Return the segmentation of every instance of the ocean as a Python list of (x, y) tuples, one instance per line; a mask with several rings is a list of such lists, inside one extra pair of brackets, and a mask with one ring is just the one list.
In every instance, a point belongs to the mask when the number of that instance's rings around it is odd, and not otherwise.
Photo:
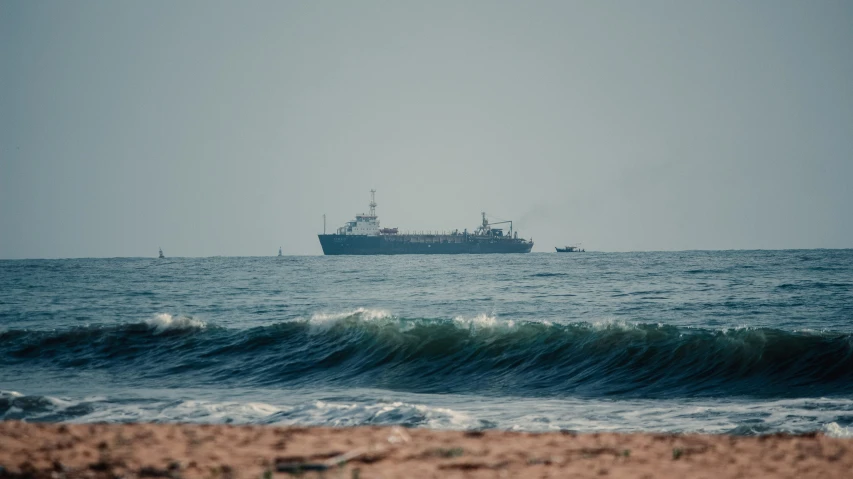
[(93, 422), (174, 422), (341, 426), (378, 425), (456, 429), (695, 432), (745, 435), (818, 431), (837, 436), (853, 436), (853, 250), (789, 250), (431, 256), (138, 258), (0, 261), (0, 418), (7, 420)]

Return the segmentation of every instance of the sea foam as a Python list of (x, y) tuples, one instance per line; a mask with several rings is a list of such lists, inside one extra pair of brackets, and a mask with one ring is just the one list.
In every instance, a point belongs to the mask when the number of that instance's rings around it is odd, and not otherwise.
[(827, 436), (841, 438), (853, 438), (853, 430), (849, 427), (844, 427), (835, 422), (831, 422), (823, 426), (822, 430)]
[(457, 316), (453, 318), (454, 324), (461, 329), (468, 329), (472, 330), (483, 329), (490, 329), (501, 328), (510, 329), (515, 326), (515, 322), (512, 320), (507, 320), (501, 319), (494, 313), (489, 314), (481, 313), (473, 317)]

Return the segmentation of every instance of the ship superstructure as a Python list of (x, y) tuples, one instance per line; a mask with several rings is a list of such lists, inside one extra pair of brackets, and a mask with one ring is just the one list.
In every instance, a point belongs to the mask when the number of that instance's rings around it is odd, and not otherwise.
[(337, 235), (360, 235), (373, 236), (380, 235), (379, 220), (375, 213), (375, 209), (377, 205), (375, 201), (375, 190), (371, 190), (371, 200), (369, 204), (369, 214), (358, 214), (354, 220), (348, 222), (337, 230)]
[[(399, 233), (398, 228), (381, 228), (376, 212), (375, 190), (371, 190), (371, 200), (369, 204), (369, 212), (356, 215), (355, 219), (347, 222), (333, 234), (322, 234), (318, 235), (324, 255), (424, 254), (475, 254), (498, 253), (528, 253), (532, 249), (533, 241), (518, 237), (518, 233), (513, 230), (512, 221), (489, 222), (485, 213), (482, 213), (482, 223), (472, 232), (455, 230), (442, 232)], [(505, 233), (504, 229), (493, 227), (500, 224), (509, 224), (509, 231)]]

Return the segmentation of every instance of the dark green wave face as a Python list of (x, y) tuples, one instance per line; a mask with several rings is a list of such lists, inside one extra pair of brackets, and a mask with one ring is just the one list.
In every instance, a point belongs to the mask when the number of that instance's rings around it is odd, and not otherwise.
[(424, 393), (470, 393), (513, 396), (644, 397), (750, 396), (761, 397), (830, 396), (853, 393), (853, 335), (837, 333), (790, 332), (774, 329), (704, 330), (645, 324), (603, 323), (550, 324), (502, 321), (488, 317), (449, 320), (372, 317), (370, 311), (308, 321), (294, 321), (242, 330), (209, 326), (190, 318), (178, 318), (166, 329), (155, 322), (49, 331), (8, 331), (0, 334), (0, 353), (7, 365), (49, 366), (74, 370), (101, 369), (128, 375), (153, 384), (214, 383), (245, 387), (312, 385), (355, 386)]

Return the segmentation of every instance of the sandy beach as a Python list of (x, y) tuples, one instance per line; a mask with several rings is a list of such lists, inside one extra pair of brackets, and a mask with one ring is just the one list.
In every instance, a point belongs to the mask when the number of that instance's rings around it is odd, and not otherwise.
[(474, 477), (481, 478), (573, 477), (660, 478), (761, 478), (780, 477), (849, 478), (853, 469), (853, 441), (821, 435), (740, 437), (721, 435), (621, 434), (528, 433), (499, 431), (443, 431), (389, 427), (327, 428), (169, 424), (37, 424), (9, 421), (0, 423), (0, 477), (63, 478), (133, 478), (137, 477), (212, 478), (328, 477), (333, 478)]

